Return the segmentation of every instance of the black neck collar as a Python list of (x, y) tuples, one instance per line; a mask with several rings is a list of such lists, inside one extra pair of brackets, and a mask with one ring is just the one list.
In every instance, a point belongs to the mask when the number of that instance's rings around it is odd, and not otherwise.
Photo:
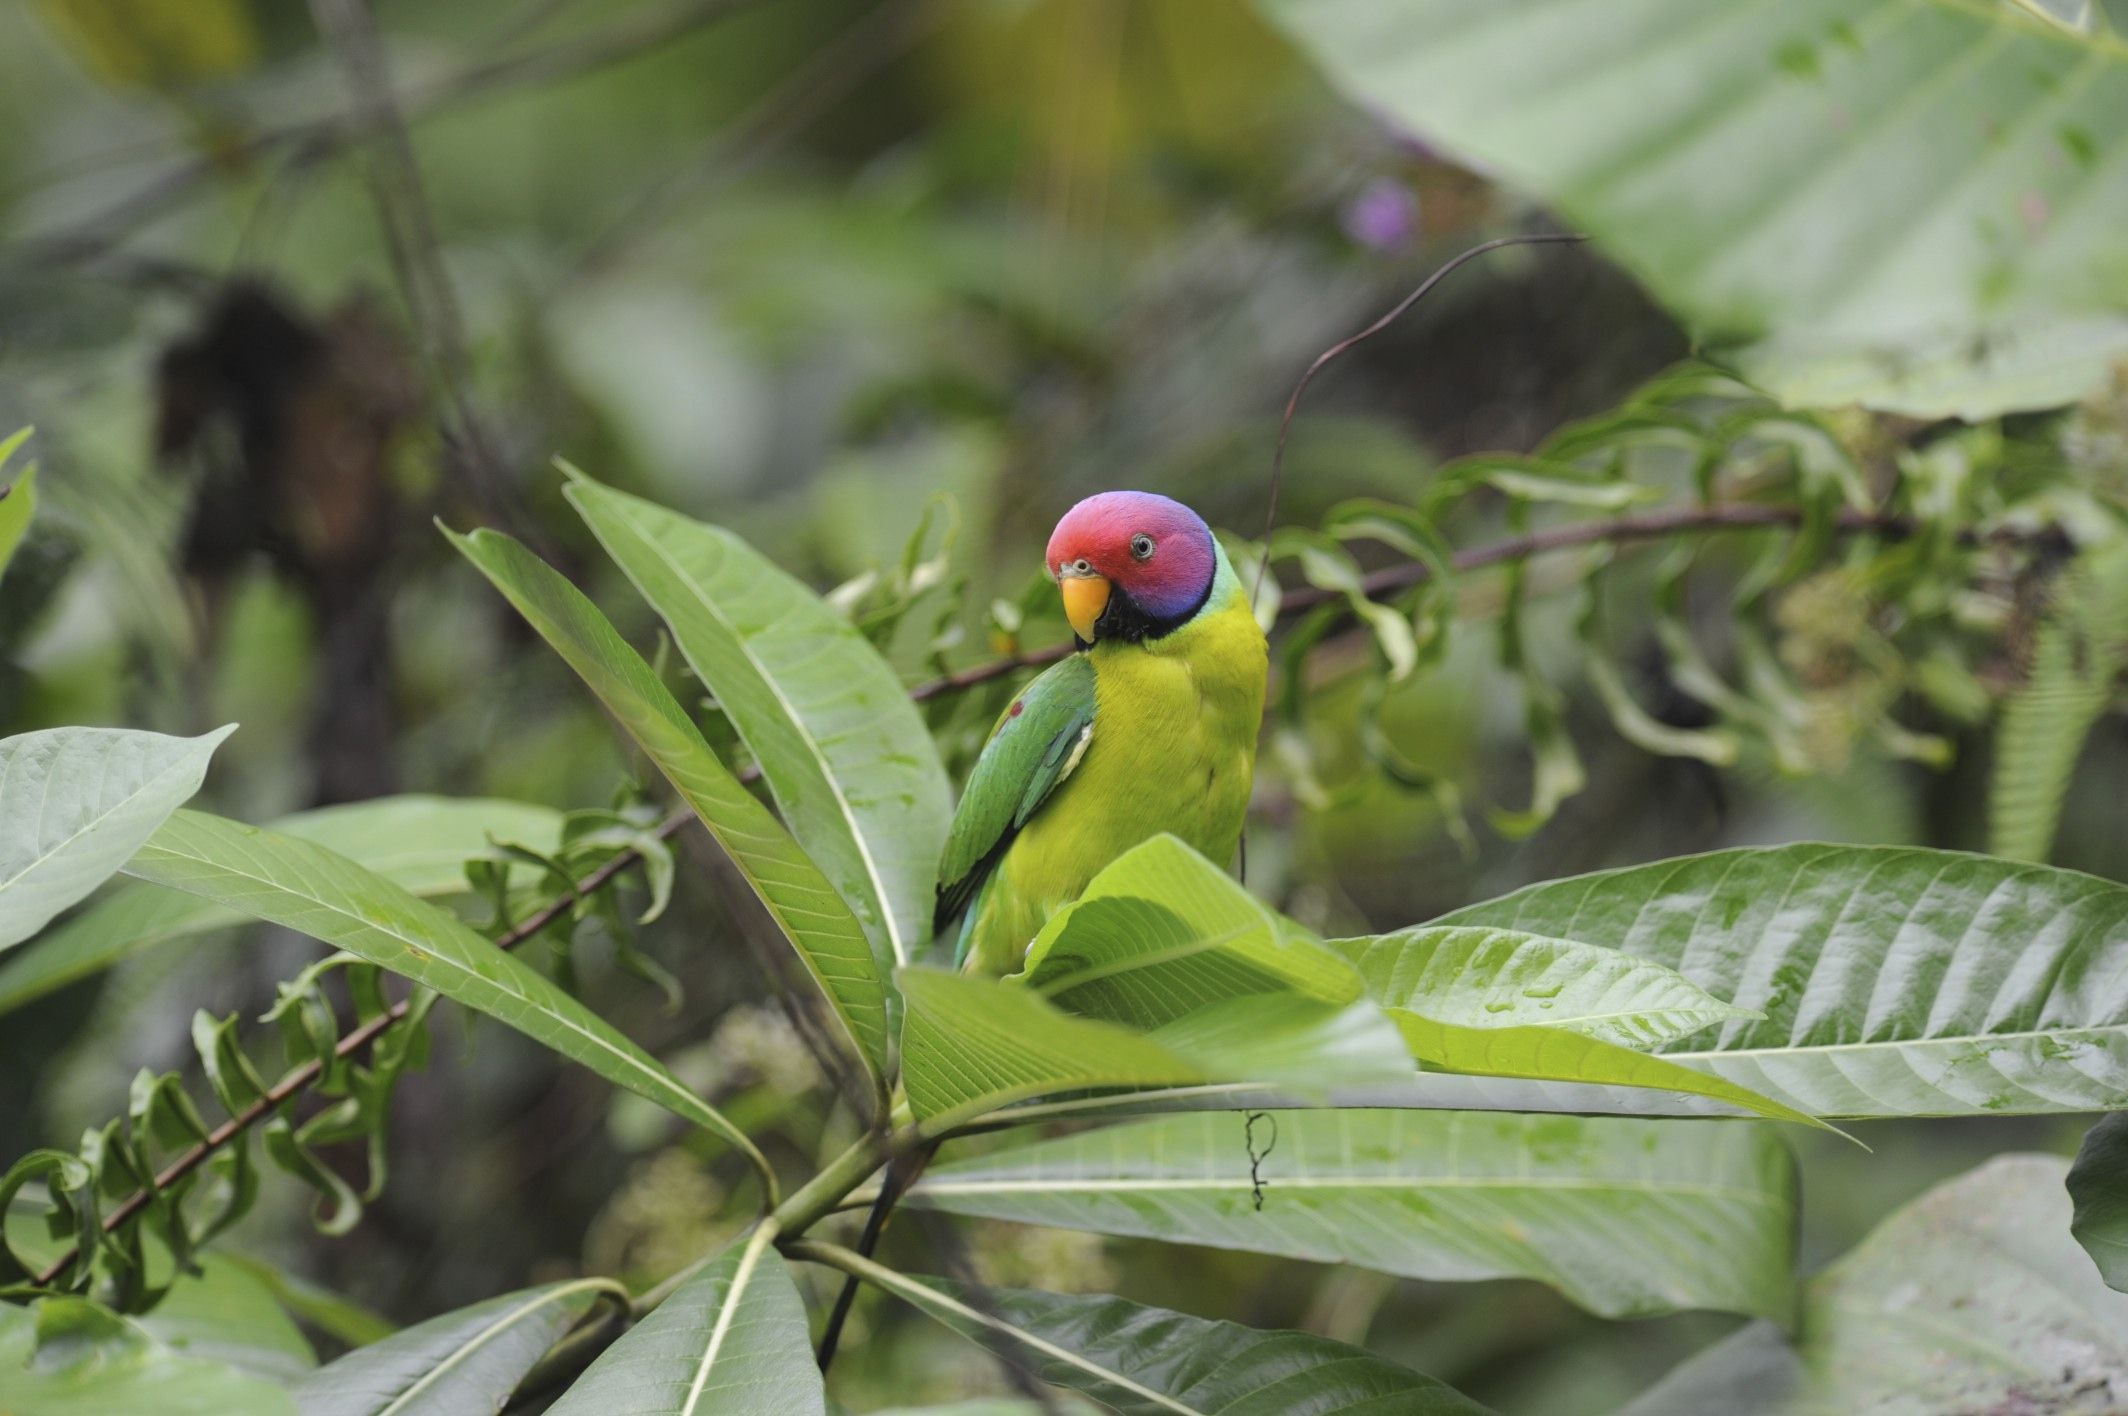
[[(1138, 643), (1163, 638), (1196, 617), (1208, 602), (1216, 576), (1216, 572), (1191, 605), (1179, 613), (1162, 618), (1151, 617), (1121, 586), (1113, 587), (1106, 607), (1096, 622), (1096, 642), (1116, 641)], [(1080, 649), (1090, 647), (1084, 639), (1077, 641)]]

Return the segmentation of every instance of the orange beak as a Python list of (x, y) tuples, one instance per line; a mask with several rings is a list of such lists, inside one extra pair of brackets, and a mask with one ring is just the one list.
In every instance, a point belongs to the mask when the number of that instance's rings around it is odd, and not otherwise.
[(1090, 643), (1095, 640), (1095, 626), (1108, 605), (1111, 594), (1111, 584), (1106, 578), (1097, 575), (1070, 575), (1060, 579), (1060, 590), (1067, 618), (1080, 639)]

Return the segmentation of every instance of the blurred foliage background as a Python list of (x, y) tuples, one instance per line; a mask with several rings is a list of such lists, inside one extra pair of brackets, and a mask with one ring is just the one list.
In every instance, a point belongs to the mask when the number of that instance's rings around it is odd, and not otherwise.
[[(249, 820), (397, 791), (498, 795), (561, 807), (605, 806), (643, 776), (587, 701), (435, 535), (430, 519), (510, 528), (565, 568), (648, 644), (652, 626), (560, 503), (552, 454), (742, 535), (876, 622), (910, 683), (1064, 636), (1038, 558), (1054, 517), (1085, 493), (1124, 485), (1171, 493), (1244, 538), (1261, 527), (1277, 415), (1302, 368), (1466, 244), (1555, 218), (1346, 101), (1265, 17), (1227, 0), (781, 0), (317, 0), (37, 0), (0, 9), (0, 431), (35, 423), (39, 517), (0, 594), (0, 735), (72, 722), (191, 732), (240, 721), (208, 784), (215, 809)], [(1364, 638), (1322, 648), (1262, 773), (1249, 841), (1250, 884), (1324, 931), (1401, 925), (1536, 879), (1726, 845), (1806, 839), (1982, 847), (1992, 762), (1987, 706), (2015, 687), (2038, 612), (2007, 587), (1963, 717), (1904, 653), (1860, 562), (1784, 586), (1771, 613), (1775, 652), (1812, 698), (1802, 764), (1758, 750), (1723, 768), (1626, 741), (1582, 669), (1594, 644), (1661, 725), (1691, 731), (1708, 720), (1665, 674), (1644, 613), (1665, 566), (1622, 555), (1609, 616), (1583, 640), (1570, 576), (1534, 571), (1527, 651), (1559, 685), (1587, 786), (1519, 839), (1383, 778), (1384, 751), (1477, 804), (1531, 795), (1519, 681), (1478, 634), (1384, 691)], [(306, 1194), (277, 1176), (237, 1244), (398, 1321), (583, 1268), (654, 1280), (733, 1230), (731, 1159), (498, 1027), (450, 1028), (399, 1096), (390, 1181), (352, 1242), (313, 1231)], [(1445, 461), (1480, 451), (1528, 452), (1694, 353), (1694, 343), (1634, 277), (1589, 246), (1494, 255), (1320, 380), (1292, 435), (1280, 520), (1309, 526), (1352, 497), (1414, 500)], [(1510, 1411), (1590, 1411), (1626, 1397), (1735, 1322), (1702, 1314), (1606, 1325), (1531, 1283), (1446, 1288), (1201, 1251), (1181, 1266), (1128, 1242), (971, 1223), (962, 1235), (978, 1273), (1362, 1341)], [(184, 1065), (193, 1009), (259, 1014), (314, 948), (255, 930), (143, 956), (5, 1016), (0, 1033), (0, 1152), (65, 1140), (123, 1108), (132, 1073)], [(569, 963), (589, 999), (750, 1127), (808, 1155), (849, 1118), (821, 1113), (810, 1062), (682, 836), (673, 912), (645, 945), (683, 989), (677, 1008), (628, 961), (611, 920), (587, 920)], [(2036, 1120), (1873, 1125), (1870, 1154), (1805, 1135), (1806, 1262), (1840, 1253), (1895, 1204), (2001, 1148), (2074, 1149), (2076, 1122)], [(2026, 451), (2121, 483), (2128, 380), (2063, 414), (2010, 416), (1951, 436), (1929, 419), (1846, 413), (1832, 421), (1859, 465), (1967, 456), (1992, 476)], [(854, 1344), (836, 1385), (845, 1400), (1003, 1389), (974, 1348), (867, 1300), (856, 1321), (905, 1327), (899, 1342)], [(2068, 791), (2052, 859), (2128, 879), (2128, 718), (2098, 717)], [(928, 700), (963, 765), (1003, 687)], [(1449, 529), (1460, 546), (1503, 530), (1503, 507), (1485, 502)], [(1942, 750), (1871, 729), (1892, 708)], [(1500, 610), (1476, 580), (1462, 594), (1466, 622)], [(1716, 546), (1706, 558), (1732, 581), (1751, 556)]]

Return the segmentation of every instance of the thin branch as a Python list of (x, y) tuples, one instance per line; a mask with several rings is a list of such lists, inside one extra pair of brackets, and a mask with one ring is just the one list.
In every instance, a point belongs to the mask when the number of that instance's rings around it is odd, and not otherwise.
[[(101, 1227), (105, 1235), (113, 1232), (148, 1206), (156, 1192), (166, 1190), (193, 1172), (219, 1151), (319, 1080), (325, 1067), (315, 1058), (282, 1077), (259, 1098), (210, 1131), (207, 1136), (171, 1161), (155, 1178), (155, 1190), (138, 1190), (104, 1217)], [(571, 893), (556, 898), (494, 940), (498, 949), (511, 950), (535, 936), (585, 898), (596, 893), (643, 858), (632, 846), (616, 854), (587, 875)], [(406, 1017), (411, 1004), (402, 999), (385, 1012), (343, 1036), (333, 1050), (336, 1060), (355, 1056)], [(696, 818), (690, 810), (681, 810), (665, 818), (655, 829), (657, 839), (669, 840)], [(69, 1249), (33, 1279), (40, 1287), (52, 1284), (75, 1260), (79, 1249)]]
[[(1580, 244), (1589, 238), (1579, 233), (1518, 233), (1492, 239), (1463, 251), (1439, 267), (1391, 309), (1363, 329), (1335, 343), (1318, 355), (1301, 375), (1285, 405), (1271, 460), (1263, 536), (1267, 547), (1275, 526), (1287, 443), (1301, 400), (1313, 380), (1323, 369), (1356, 346), (1384, 332), (1429, 294), (1441, 281), (1463, 265), (1493, 251), (1511, 246), (1545, 244)], [(1259, 562), (1250, 593), (1251, 604), (1259, 597), (1270, 559), (1267, 553)]]
[[(1455, 553), (1450, 563), (1460, 573), (1600, 543), (1625, 544), (1674, 536), (1800, 526), (1806, 517), (1802, 508), (1748, 503), (1689, 507), (1583, 522), (1503, 539)], [(908, 692), (918, 702), (967, 689), (1023, 670), (1055, 663), (1073, 652), (1068, 643), (990, 661), (915, 685)], [(1841, 535), (1873, 535), (1902, 540), (1920, 529), (1913, 517), (1862, 513), (1848, 509), (1840, 512), (1832, 528)], [(1431, 580), (1429, 566), (1415, 560), (1368, 573), (1361, 582), (1366, 598), (1382, 601)], [(1299, 586), (1282, 593), (1277, 617), (1283, 621), (1343, 598), (1342, 592)], [(2049, 529), (2030, 532), (2007, 531), (1984, 538), (1999, 541), (2036, 541), (2060, 534)], [(1978, 544), (1983, 537), (1967, 531), (1959, 537), (1965, 544)]]

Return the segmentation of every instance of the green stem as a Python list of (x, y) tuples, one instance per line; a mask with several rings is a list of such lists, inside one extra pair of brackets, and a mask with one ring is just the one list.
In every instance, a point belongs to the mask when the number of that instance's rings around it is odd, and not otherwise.
[(780, 1203), (769, 1218), (781, 1235), (794, 1239), (819, 1220), (837, 1211), (845, 1197), (879, 1170), (890, 1157), (891, 1148), (882, 1136), (869, 1132), (824, 1167), (815, 1177)]

